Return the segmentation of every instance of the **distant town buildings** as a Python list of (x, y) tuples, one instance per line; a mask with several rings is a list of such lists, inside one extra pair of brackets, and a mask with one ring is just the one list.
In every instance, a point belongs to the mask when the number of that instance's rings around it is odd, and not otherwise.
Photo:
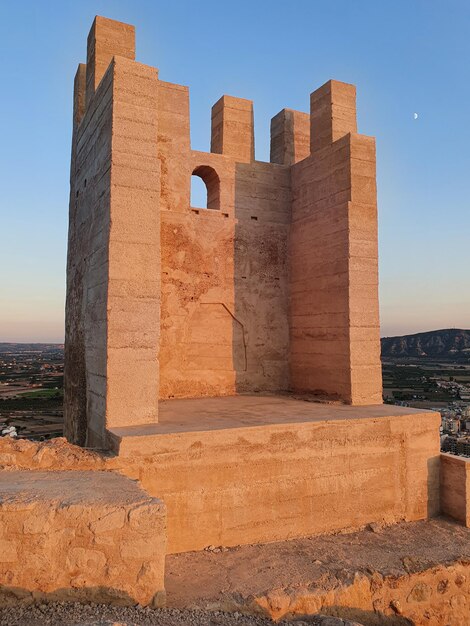
[(55, 344), (0, 344), (0, 436), (4, 436), (42, 440), (63, 435), (63, 346)]
[(432, 410), (441, 413), (441, 447), (442, 451), (462, 456), (470, 456), (470, 365), (461, 361), (457, 362), (447, 361), (440, 362), (423, 359), (417, 359), (411, 363), (409, 359), (402, 360), (385, 359), (383, 364), (384, 402), (401, 406), (407, 406)]
[(455, 403), (449, 407), (440, 410), (442, 420), (441, 431), (441, 447), (442, 451), (457, 455), (470, 457), (470, 405), (460, 404)]

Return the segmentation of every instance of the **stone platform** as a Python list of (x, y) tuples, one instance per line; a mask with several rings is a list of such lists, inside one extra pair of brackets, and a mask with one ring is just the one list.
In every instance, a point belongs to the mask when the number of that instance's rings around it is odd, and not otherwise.
[(357, 419), (361, 420), (415, 415), (424, 413), (437, 415), (432, 412), (385, 404), (360, 406), (354, 406), (333, 402), (312, 401), (309, 397), (265, 394), (241, 394), (235, 396), (165, 400), (159, 402), (159, 419), (157, 423), (126, 427), (117, 427), (109, 430), (110, 441), (116, 453), (124, 455), (150, 453), (161, 435), (195, 432), (205, 432), (265, 426), (288, 425)]
[(73, 600), (130, 604), (157, 604), (164, 600), (164, 574), (166, 547), (166, 513), (164, 504), (155, 498), (150, 497), (132, 480), (111, 472), (97, 471), (2, 471), (0, 475), (0, 605), (46, 600)]
[(276, 619), (291, 618), (320, 613), (354, 619), (367, 626), (468, 626), (470, 611), (468, 600), (470, 593), (470, 530), (442, 517), (429, 521), (397, 524), (389, 527), (373, 526), (357, 532), (327, 535), (261, 545), (251, 545), (225, 550), (194, 552), (167, 557), (166, 584), (168, 607), (238, 611), (248, 614), (264, 614)]
[(240, 395), (229, 397), (164, 401), (160, 403), (158, 424), (111, 429), (110, 434), (111, 445), (118, 454), (115, 464), (121, 472), (139, 479), (146, 490), (164, 501), (168, 511), (168, 551), (172, 553), (202, 549), (211, 544), (234, 545), (281, 540), (334, 530), (359, 527), (370, 522), (393, 522), (425, 519), (439, 512), (439, 414), (387, 405), (353, 406), (310, 402), (287, 396)]

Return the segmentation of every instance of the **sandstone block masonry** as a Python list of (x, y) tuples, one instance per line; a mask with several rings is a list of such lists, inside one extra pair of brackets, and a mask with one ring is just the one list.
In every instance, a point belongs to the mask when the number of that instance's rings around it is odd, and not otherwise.
[[(107, 429), (158, 422), (159, 399), (231, 395), (243, 392), (303, 392), (356, 405), (382, 403), (377, 286), (377, 229), (374, 139), (357, 134), (355, 86), (331, 80), (312, 93), (310, 114), (284, 109), (273, 118), (271, 126), (271, 163), (256, 162), (252, 101), (225, 95), (212, 108), (211, 153), (193, 151), (190, 144), (188, 88), (159, 80), (157, 69), (135, 62), (134, 27), (97, 16), (88, 39), (87, 63), (79, 65), (75, 79), (67, 281), (65, 401), (67, 438), (77, 443), (106, 447)], [(207, 187), (207, 210), (190, 206), (191, 175), (200, 176)]]

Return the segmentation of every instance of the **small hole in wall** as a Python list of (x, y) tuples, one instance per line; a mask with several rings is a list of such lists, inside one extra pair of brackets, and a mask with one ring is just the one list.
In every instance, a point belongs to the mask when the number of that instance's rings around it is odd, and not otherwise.
[(85, 179), (84, 182), (84, 188), (86, 188), (87, 184), (87, 179)]
[(223, 213), (223, 216), (226, 218), (230, 217), (229, 216), (229, 214), (227, 213)]
[(258, 217), (256, 216), (251, 216), (251, 219), (257, 221), (258, 219)]
[(195, 214), (199, 214), (199, 210), (195, 209), (192, 209), (192, 210)]
[(242, 276), (242, 279), (246, 279), (247, 277), (246, 276)]
[(76, 192), (76, 196), (78, 199), (79, 195), (79, 190), (77, 190)]
[(279, 281), (280, 280), (279, 277), (274, 277), (276, 278), (274, 279)]

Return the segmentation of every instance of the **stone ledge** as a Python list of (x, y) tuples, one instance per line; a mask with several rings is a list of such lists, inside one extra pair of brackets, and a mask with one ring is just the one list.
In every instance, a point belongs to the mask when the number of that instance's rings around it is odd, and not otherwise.
[(69, 471), (41, 472), (21, 471), (0, 472), (0, 605), (13, 604), (23, 599), (78, 600), (124, 604), (142, 604), (161, 603), (164, 592), (164, 569), (166, 549), (166, 507), (161, 501), (148, 495), (133, 481), (116, 473), (100, 471)]
[(168, 556), (166, 583), (168, 605), (173, 607), (236, 611), (248, 614), (266, 615), (278, 620), (322, 613), (355, 620), (367, 626), (405, 626), (411, 623), (417, 626), (443, 625), (468, 626), (470, 587), (470, 531), (443, 517), (429, 521), (404, 523), (386, 527), (375, 525), (355, 533), (327, 535), (270, 544), (245, 546), (227, 550), (195, 552)]
[(264, 394), (239, 394), (233, 396), (163, 400), (159, 401), (159, 421), (152, 423), (108, 428), (109, 447), (116, 453), (125, 456), (142, 455), (154, 452), (158, 446), (159, 438), (166, 435), (185, 435), (244, 429), (262, 427), (293, 427), (297, 425), (321, 423), (339, 423), (350, 420), (373, 420), (418, 418), (427, 415), (438, 423), (439, 416), (435, 412), (383, 404), (354, 406), (339, 403), (311, 401), (311, 396), (287, 394)]

